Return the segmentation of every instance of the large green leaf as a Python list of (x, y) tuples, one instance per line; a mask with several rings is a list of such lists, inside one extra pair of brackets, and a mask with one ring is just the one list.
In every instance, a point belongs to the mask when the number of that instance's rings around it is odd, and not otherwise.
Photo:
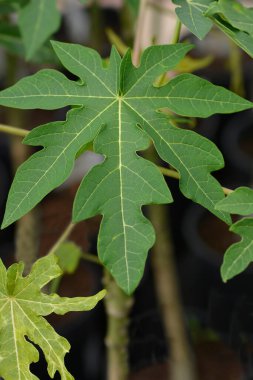
[(223, 158), (213, 143), (193, 132), (177, 128), (169, 118), (157, 110), (168, 107), (172, 111), (184, 116), (206, 117), (214, 113), (234, 112), (252, 107), (252, 103), (222, 88), (190, 74), (180, 75), (159, 89), (153, 85), (159, 75), (174, 68), (192, 46), (182, 44), (149, 47), (144, 53), (139, 68), (134, 68), (129, 51), (122, 60), (114, 48), (111, 54), (109, 67), (104, 67), (100, 57), (95, 51), (77, 45), (54, 43), (55, 50), (63, 65), (71, 72), (81, 79), (77, 82), (70, 81), (62, 74), (53, 70), (44, 70), (30, 77), (24, 78), (14, 86), (0, 93), (0, 104), (13, 107), (53, 109), (71, 105), (79, 106), (72, 109), (68, 114), (66, 121), (50, 123), (35, 129), (23, 140), (26, 144), (45, 147), (28, 159), (18, 170), (9, 195), (3, 226), (7, 226), (29, 211), (48, 193), (63, 182), (71, 173), (77, 152), (86, 144), (94, 140), (94, 151), (105, 156), (104, 162), (91, 170), (84, 179), (79, 189), (74, 203), (73, 220), (77, 221), (89, 218), (97, 214), (103, 215), (98, 241), (98, 251), (100, 259), (107, 267), (123, 289), (128, 293), (132, 292), (141, 279), (148, 250), (154, 242), (154, 233), (151, 225), (141, 212), (141, 206), (145, 204), (171, 202), (171, 195), (160, 172), (152, 163), (145, 160), (135, 153), (148, 147), (151, 137), (161, 157), (175, 167), (181, 174), (180, 185), (181, 189), (186, 196), (201, 204), (222, 219), (229, 223), (230, 219), (227, 213), (215, 210), (215, 204), (224, 197), (221, 186), (209, 173), (223, 167)]
[(178, 6), (176, 9), (176, 13), (178, 17), (184, 25), (186, 25), (189, 30), (200, 39), (203, 39), (210, 30), (212, 26), (212, 21), (205, 17), (204, 14), (213, 0), (172, 0), (173, 3)]
[(221, 201), (217, 203), (216, 208), (220, 210), (235, 214), (244, 215), (248, 215), (253, 213), (253, 190), (249, 188), (245, 187), (241, 187), (239, 188), (238, 188)]
[(229, 247), (225, 254), (223, 263), (221, 269), (221, 274), (224, 281), (226, 281), (232, 278), (245, 270), (248, 266), (253, 260), (253, 238), (252, 240), (253, 232), (253, 218), (244, 218), (230, 227), (230, 231), (231, 231), (241, 236), (242, 240), (240, 242), (236, 243)]
[(58, 30), (60, 23), (60, 16), (59, 12), (56, 7), (56, 0), (31, 0), (28, 4), (20, 9), (19, 13), (19, 17), (18, 21), (26, 50), (26, 57), (28, 60), (31, 59), (36, 52), (51, 35), (53, 33)]
[(13, 264), (7, 271), (0, 259), (0, 375), (6, 380), (21, 379), (19, 380), (35, 379), (39, 379), (30, 372), (30, 364), (39, 360), (39, 353), (34, 344), (41, 348), (48, 364), (48, 375), (53, 378), (57, 370), (63, 379), (69, 380), (74, 379), (65, 367), (64, 360), (65, 354), (69, 351), (70, 346), (67, 340), (57, 334), (47, 321), (42, 317), (52, 313), (63, 314), (70, 311), (82, 311), (92, 309), (104, 296), (105, 292), (103, 291), (92, 297), (63, 298), (55, 294), (49, 295), (41, 292), (42, 288), (54, 278), (60, 275), (61, 271), (56, 262), (56, 257), (51, 254), (35, 262), (29, 275), (23, 277), (24, 264)]

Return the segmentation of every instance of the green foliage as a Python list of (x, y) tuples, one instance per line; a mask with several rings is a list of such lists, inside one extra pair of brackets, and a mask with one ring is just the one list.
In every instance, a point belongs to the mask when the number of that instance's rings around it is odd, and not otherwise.
[(19, 14), (19, 24), (25, 47), (26, 51), (26, 59), (28, 60), (32, 58), (36, 52), (53, 33), (58, 30), (60, 23), (60, 15), (56, 7), (56, 0), (31, 0), (27, 5), (20, 9)]
[(253, 57), (253, 8), (245, 8), (242, 4), (235, 0), (172, 0), (174, 4), (178, 5), (176, 12), (182, 23), (196, 36), (201, 39), (208, 33), (211, 28), (213, 23), (219, 28), (240, 47), (252, 57)]
[[(253, 260), (253, 218), (244, 218), (230, 227), (230, 230), (235, 233), (240, 235), (243, 239), (238, 243), (234, 244), (228, 248), (225, 254), (223, 264), (221, 268), (221, 272), (223, 280), (226, 281), (245, 270)], [(228, 212), (235, 214), (246, 215), (253, 213), (253, 190), (246, 187), (240, 187), (234, 191), (221, 201), (217, 203), (216, 208)]]
[(69, 241), (61, 244), (55, 252), (55, 254), (58, 258), (58, 264), (62, 271), (65, 273), (71, 274), (74, 273), (78, 266), (80, 259), (82, 255), (82, 251), (80, 247), (79, 247), (74, 243)]
[(233, 0), (218, 0), (217, 4), (213, 2), (216, 13), (221, 14), (224, 19), (229, 22), (231, 26), (241, 31), (248, 33), (249, 35), (253, 35), (253, 8), (249, 8), (245, 7), (237, 1)]
[(212, 0), (172, 0), (173, 3), (178, 6), (176, 9), (176, 13), (178, 17), (184, 25), (186, 25), (189, 30), (200, 39), (203, 39), (210, 30), (212, 26), (212, 21), (206, 18), (204, 14), (208, 9), (209, 5), (211, 4)]
[[(248, 8), (244, 8), (241, 4), (240, 9), (244, 9), (244, 13), (238, 12), (236, 20), (236, 23), (234, 15), (235, 11), (239, 5), (237, 1), (233, 0), (229, 0), (229, 5), (227, 1), (221, 1), (212, 3), (209, 9), (206, 14), (206, 16), (210, 17), (215, 24), (231, 39), (242, 49), (253, 58), (253, 35), (245, 31), (246, 25), (244, 14), (248, 13)], [(240, 20), (241, 22), (242, 30), (235, 27), (236, 24), (239, 28)], [(230, 8), (230, 12), (228, 11)], [(231, 10), (234, 9), (234, 11)]]
[[(25, 57), (25, 47), (18, 26), (9, 24), (1, 21), (0, 26), (0, 45), (6, 49), (10, 53), (17, 56), (21, 57)], [(35, 53), (31, 59), (32, 62), (37, 63), (43, 63), (47, 62), (49, 63), (60, 64), (56, 57), (51, 46), (50, 45), (45, 44), (39, 48)]]
[(6, 380), (21, 379), (19, 380), (36, 379), (38, 378), (30, 372), (30, 364), (39, 360), (39, 353), (33, 343), (39, 346), (42, 350), (48, 364), (48, 374), (52, 379), (57, 371), (58, 371), (62, 379), (74, 379), (65, 367), (64, 360), (65, 354), (69, 351), (70, 346), (67, 340), (57, 334), (47, 321), (42, 317), (53, 313), (64, 314), (70, 311), (82, 311), (92, 309), (104, 296), (106, 292), (102, 291), (93, 297), (62, 298), (55, 294), (47, 295), (40, 290), (54, 278), (59, 276), (62, 272), (56, 262), (56, 257), (52, 255), (48, 255), (35, 263), (32, 268), (30, 274), (25, 277), (22, 275), (24, 267), (23, 263), (13, 264), (7, 271), (0, 259), (0, 350), (1, 354), (0, 359), (0, 375)]
[(223, 263), (221, 269), (221, 273), (223, 281), (227, 281), (240, 273), (245, 270), (248, 266), (253, 260), (253, 242), (252, 238), (253, 228), (253, 218), (244, 218), (230, 227), (230, 231), (231, 231), (241, 236), (242, 240), (239, 242), (234, 244), (228, 248), (225, 254)]
[(217, 203), (216, 208), (220, 210), (235, 214), (244, 215), (248, 215), (252, 213), (253, 213), (253, 190), (249, 188), (245, 187), (242, 187), (238, 188), (221, 201)]
[(182, 44), (149, 47), (143, 54), (139, 68), (132, 66), (130, 51), (121, 59), (116, 50), (112, 49), (109, 67), (103, 67), (101, 57), (91, 49), (72, 44), (54, 43), (54, 48), (63, 65), (71, 72), (81, 79), (77, 82), (70, 81), (62, 74), (54, 70), (43, 70), (32, 76), (23, 79), (12, 87), (0, 92), (0, 104), (24, 109), (29, 108), (55, 109), (69, 105), (77, 106), (68, 112), (67, 121), (50, 123), (36, 128), (23, 141), (29, 145), (45, 147), (36, 153), (19, 168), (10, 191), (3, 223), (3, 227), (9, 225), (33, 208), (45, 195), (65, 181), (72, 171), (76, 155), (85, 144), (94, 141), (94, 151), (105, 156), (104, 162), (91, 170), (84, 179), (77, 193), (73, 209), (73, 218), (75, 222), (89, 218), (97, 214), (103, 215), (98, 242), (98, 251), (100, 259), (112, 274), (122, 289), (130, 294), (141, 279), (148, 250), (153, 244), (155, 238), (153, 228), (147, 219), (141, 214), (141, 205), (153, 203), (168, 203), (173, 200), (161, 174), (154, 164), (143, 159), (136, 152), (147, 148), (151, 138), (162, 159), (169, 163), (180, 172), (180, 187), (185, 196), (201, 204), (229, 224), (231, 219), (228, 214), (215, 209), (215, 204), (224, 197), (221, 186), (209, 173), (223, 167), (223, 157), (214, 144), (194, 132), (180, 129), (173, 125), (173, 119), (159, 110), (166, 107), (182, 116), (206, 117), (215, 113), (229, 113), (253, 107), (251, 103), (223, 88), (213, 85), (207, 81), (190, 74), (181, 74), (162, 87), (152, 85), (161, 74), (174, 68), (192, 46)]

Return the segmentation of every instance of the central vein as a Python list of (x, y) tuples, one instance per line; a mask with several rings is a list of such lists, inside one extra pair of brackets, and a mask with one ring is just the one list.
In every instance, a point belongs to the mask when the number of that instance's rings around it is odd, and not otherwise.
[(124, 256), (126, 268), (128, 287), (129, 289), (129, 273), (127, 257), (127, 251), (126, 232), (126, 225), (124, 217), (124, 212), (123, 191), (123, 187), (122, 170), (123, 166), (122, 161), (122, 154), (123, 156), (122, 147), (122, 121), (121, 117), (122, 109), (122, 101), (119, 97), (118, 102), (118, 118), (119, 138), (119, 169), (120, 189), (120, 200), (122, 225), (123, 229), (124, 247)]

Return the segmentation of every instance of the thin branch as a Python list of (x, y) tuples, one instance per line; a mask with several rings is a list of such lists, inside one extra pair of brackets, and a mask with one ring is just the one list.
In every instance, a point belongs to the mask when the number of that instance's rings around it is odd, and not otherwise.
[[(177, 171), (170, 169), (165, 168), (160, 166), (158, 166), (159, 169), (164, 176), (166, 176), (177, 179), (180, 179), (180, 175)], [(227, 195), (233, 192), (234, 190), (224, 187), (222, 187), (224, 194)]]
[(76, 225), (76, 224), (71, 222), (66, 228), (63, 232), (59, 238), (53, 246), (48, 253), (49, 254), (53, 254), (59, 247), (69, 236)]
[(26, 137), (30, 131), (21, 128), (13, 127), (8, 125), (0, 124), (0, 132), (2, 132), (13, 135), (22, 137)]
[(171, 42), (171, 44), (175, 44), (179, 42), (181, 30), (182, 25), (181, 21), (177, 18), (176, 24), (175, 27), (173, 36)]
[(88, 253), (82, 253), (82, 254), (81, 258), (87, 261), (92, 262), (98, 265), (103, 266), (103, 265), (97, 257), (92, 254)]

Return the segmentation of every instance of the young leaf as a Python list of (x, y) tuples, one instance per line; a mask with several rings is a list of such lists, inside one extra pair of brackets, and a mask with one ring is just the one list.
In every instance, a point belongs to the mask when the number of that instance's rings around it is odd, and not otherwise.
[(241, 187), (239, 188), (238, 188), (221, 201), (217, 203), (216, 208), (223, 211), (235, 214), (244, 215), (248, 215), (253, 213), (253, 190), (249, 188), (245, 187)]
[(213, 0), (172, 0), (173, 3), (178, 6), (176, 9), (176, 13), (178, 17), (185, 26), (195, 35), (200, 39), (203, 39), (210, 30), (212, 26), (212, 21), (205, 17), (204, 14)]
[(11, 88), (0, 92), (0, 104), (20, 108), (34, 108), (53, 109), (71, 105), (79, 106), (72, 109), (69, 113), (66, 121), (46, 124), (35, 129), (24, 140), (26, 144), (45, 147), (28, 159), (17, 171), (8, 199), (3, 226), (7, 226), (29, 211), (48, 193), (63, 182), (70, 174), (73, 167), (76, 155), (84, 145), (94, 140), (94, 151), (105, 156), (104, 162), (91, 170), (84, 179), (77, 193), (73, 210), (73, 220), (77, 221), (89, 218), (99, 213), (103, 215), (98, 241), (98, 252), (101, 260), (126, 292), (131, 293), (141, 279), (148, 250), (154, 242), (154, 231), (148, 220), (141, 214), (141, 206), (145, 204), (171, 202), (172, 198), (163, 178), (155, 166), (135, 153), (148, 147), (150, 137), (153, 141), (160, 156), (180, 172), (180, 188), (186, 196), (201, 204), (219, 217), (229, 223), (230, 219), (227, 213), (215, 210), (215, 204), (224, 197), (221, 186), (209, 173), (223, 167), (223, 159), (217, 148), (211, 142), (191, 131), (182, 130), (174, 126), (167, 116), (157, 110), (167, 107), (182, 116), (206, 117), (212, 114), (233, 112), (253, 107), (252, 103), (239, 97), (231, 92), (190, 74), (181, 75), (159, 88), (153, 85), (158, 77), (167, 71), (173, 69), (192, 46), (181, 44), (149, 47), (143, 54), (140, 66), (136, 68), (132, 64), (129, 51), (122, 60), (118, 53), (112, 49), (109, 67), (103, 67), (101, 59), (95, 51), (77, 45), (54, 43), (54, 48), (63, 65), (81, 80), (77, 82), (70, 81), (62, 74), (54, 70), (44, 70), (30, 77), (23, 79)]
[(253, 232), (253, 218), (244, 218), (230, 227), (230, 231), (234, 232), (242, 237), (242, 240), (238, 243), (236, 243), (229, 247), (225, 254), (223, 263), (221, 269), (221, 273), (222, 277), (225, 282), (235, 276), (244, 271), (253, 260), (253, 242), (252, 238)]
[(104, 290), (92, 297), (63, 298), (55, 294), (49, 295), (41, 292), (42, 288), (54, 278), (60, 275), (61, 271), (56, 262), (56, 257), (51, 254), (38, 260), (33, 266), (29, 275), (25, 277), (22, 275), (24, 267), (23, 263), (13, 264), (7, 271), (0, 259), (0, 375), (6, 380), (21, 379), (39, 379), (30, 372), (30, 364), (39, 360), (39, 353), (33, 343), (41, 348), (45, 356), (49, 377), (53, 378), (57, 370), (63, 379), (70, 380), (73, 378), (66, 368), (64, 362), (65, 354), (70, 350), (70, 345), (66, 339), (58, 335), (47, 321), (42, 317), (53, 313), (64, 314), (70, 311), (81, 311), (93, 309), (98, 301), (104, 297), (105, 293)]
[(57, 9), (56, 4), (56, 0), (31, 0), (27, 5), (20, 9), (19, 13), (19, 17), (18, 21), (26, 50), (26, 56), (27, 60), (30, 60), (36, 52), (51, 35), (53, 33), (59, 28), (60, 22), (60, 15)]
[(78, 246), (73, 242), (67, 241), (69, 242), (63, 242), (58, 248), (55, 252), (55, 254), (58, 258), (58, 264), (62, 271), (65, 273), (71, 274), (74, 273), (78, 266), (82, 253), (81, 248)]

